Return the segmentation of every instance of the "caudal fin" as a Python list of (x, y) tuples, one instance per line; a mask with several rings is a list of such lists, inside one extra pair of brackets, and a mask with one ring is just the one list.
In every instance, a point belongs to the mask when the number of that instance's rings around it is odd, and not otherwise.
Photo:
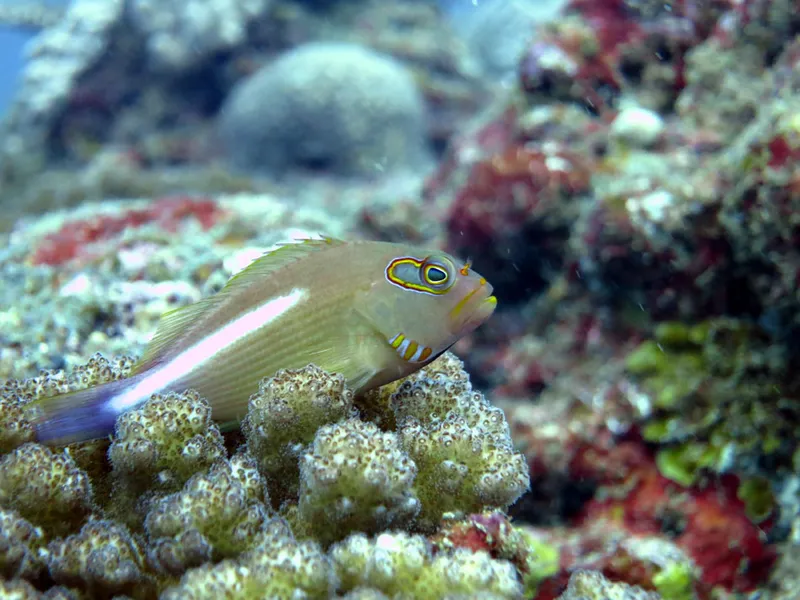
[(30, 405), (30, 417), (34, 426), (37, 441), (49, 445), (63, 445), (106, 437), (113, 432), (116, 420), (119, 415), (110, 404), (110, 400), (127, 384), (123, 381), (116, 381), (95, 387), (39, 400)]

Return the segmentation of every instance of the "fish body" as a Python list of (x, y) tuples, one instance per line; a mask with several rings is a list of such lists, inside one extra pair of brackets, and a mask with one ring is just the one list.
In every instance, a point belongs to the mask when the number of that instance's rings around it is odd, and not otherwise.
[(37, 402), (34, 425), (40, 442), (62, 444), (109, 436), (119, 415), (143, 405), (153, 394), (193, 389), (211, 402), (213, 419), (224, 424), (238, 423), (245, 416), (250, 396), (258, 390), (260, 380), (282, 369), (297, 369), (312, 363), (328, 371), (343, 374), (349, 387), (357, 394), (403, 377), (429, 363), (464, 335), (475, 329), (491, 315), (496, 305), (491, 285), (468, 265), (441, 251), (421, 249), (410, 245), (368, 241), (347, 242), (327, 238), (288, 244), (258, 259), (238, 274), (216, 295), (164, 315), (148, 349), (129, 378)]

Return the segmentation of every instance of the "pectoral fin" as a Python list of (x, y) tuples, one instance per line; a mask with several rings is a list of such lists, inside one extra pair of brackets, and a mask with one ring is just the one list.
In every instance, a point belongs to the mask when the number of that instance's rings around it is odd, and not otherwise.
[(396, 347), (393, 347), (376, 320), (374, 311), (364, 310), (360, 302), (356, 302), (353, 311), (353, 336), (350, 343), (353, 355), (357, 357), (357, 364), (362, 365), (362, 372), (356, 383), (352, 385), (353, 389), (361, 391), (375, 385), (380, 385), (395, 378), (394, 374), (400, 375), (401, 369)]

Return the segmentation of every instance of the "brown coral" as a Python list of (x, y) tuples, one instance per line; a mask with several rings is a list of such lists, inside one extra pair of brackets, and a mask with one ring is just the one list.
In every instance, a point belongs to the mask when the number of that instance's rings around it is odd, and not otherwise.
[(354, 419), (320, 428), (310, 449), (303, 457), (301, 464), (300, 498), (298, 508), (299, 517), (310, 525), (316, 539), (323, 543), (341, 539), (354, 530), (372, 533), (388, 528), (407, 525), (419, 510), (419, 501), (411, 490), (416, 473), (415, 465), (401, 448), (397, 435), (392, 432), (382, 432), (373, 424)]
[[(423, 504), (417, 525), (424, 528), (435, 528), (444, 514), (450, 512), (478, 512), (490, 507), (506, 508), (528, 489), (529, 483), (527, 464), (523, 456), (515, 452), (510, 437), (491, 435), (480, 429), (470, 427), (465, 418), (453, 415), (438, 423), (426, 426), (412, 417), (402, 424), (400, 432), (403, 447), (415, 462), (419, 470), (415, 490)], [(491, 415), (487, 414), (486, 419), (491, 421)]]
[(214, 464), (208, 473), (196, 474), (187, 482), (182, 491), (158, 500), (152, 507), (145, 520), (145, 528), (151, 540), (150, 556), (153, 563), (168, 573), (181, 574), (188, 568), (234, 556), (254, 546), (259, 540), (268, 517), (264, 501), (268, 499), (254, 460), (249, 455), (239, 454), (229, 461), (223, 460)]
[(417, 524), (424, 528), (434, 528), (444, 513), (455, 511), (479, 512), (488, 507), (507, 508), (529, 487), (528, 467), (523, 456), (514, 450), (508, 425), (501, 410), (490, 405), (481, 393), (473, 391), (462, 362), (449, 352), (426, 368), (406, 379), (391, 396), (391, 406), (400, 425), (398, 429), (403, 448), (415, 462), (419, 471), (414, 488), (423, 505)]
[(287, 499), (296, 498), (299, 474), (299, 458), (308, 443), (312, 442), (318, 429), (324, 425), (334, 423), (353, 415), (353, 393), (345, 387), (344, 376), (327, 373), (313, 365), (295, 370), (281, 370), (272, 377), (262, 380), (258, 392), (250, 398), (247, 416), (242, 425), (250, 453), (258, 460), (259, 468), (268, 481), (273, 504), (277, 506)]
[(0, 580), (0, 597), (10, 600), (39, 600), (41, 595), (31, 584), (24, 580), (18, 579), (13, 579), (9, 581)]
[(34, 526), (14, 511), (0, 509), (0, 576), (10, 578), (35, 578), (40, 572), (44, 566), (39, 556), (39, 550), (44, 544), (44, 534), (40, 528)]
[(109, 598), (122, 594), (135, 598), (146, 598), (154, 595), (154, 581), (146, 570), (144, 554), (139, 544), (125, 527), (112, 521), (92, 518), (77, 534), (51, 542), (48, 546), (47, 561), (51, 576), (56, 582), (83, 590), (93, 598)]
[[(392, 593), (369, 582), (339, 589), (336, 570), (319, 545), (346, 539), (354, 532), (380, 533), (390, 527), (434, 527), (445, 511), (507, 505), (522, 486), (503, 415), (473, 389), (460, 361), (449, 353), (420, 372), (377, 393), (376, 415), (385, 427), (402, 424), (395, 432), (357, 418), (352, 395), (341, 376), (327, 373), (312, 365), (265, 379), (251, 401), (243, 432), (248, 443), (230, 460), (208, 403), (193, 391), (156, 395), (142, 406), (121, 416), (106, 456), (107, 441), (75, 445), (57, 452), (34, 443), (24, 443), (0, 460), (0, 519), (5, 537), (0, 536), (0, 564), (6, 576), (23, 576), (40, 581), (46, 570), (53, 582), (64, 585), (51, 593), (107, 598), (118, 595), (150, 599), (159, 587), (182, 575), (181, 583), (166, 592), (164, 598), (267, 595), (282, 597), (302, 592), (309, 598), (329, 598), (336, 592), (376, 599)], [(412, 589), (483, 589), (489, 597), (514, 597), (519, 584), (505, 565), (486, 556), (452, 549), (434, 559), (425, 544), (425, 566)], [(0, 430), (10, 449), (27, 435), (24, 408), (31, 400), (119, 378), (130, 365), (98, 358), (74, 374), (51, 373), (36, 379), (5, 384), (4, 408), (12, 426)], [(297, 542), (285, 521), (269, 518), (266, 484), (273, 486), (297, 532), (313, 540)], [(79, 465), (86, 466), (101, 491), (104, 521), (99, 516), (89, 475)], [(422, 519), (416, 521), (421, 505), (428, 503)], [(421, 464), (424, 478), (415, 477)]]
[(493, 559), (486, 551), (473, 552), (462, 548), (446, 553), (432, 554), (430, 544), (423, 536), (398, 533), (383, 533), (372, 540), (361, 534), (354, 534), (332, 548), (331, 556), (341, 583), (340, 588), (345, 591), (355, 590), (364, 587), (374, 589), (390, 597), (410, 597), (428, 600), (443, 598), (522, 598), (522, 586), (512, 565), (506, 561)]
[(37, 444), (27, 443), (5, 456), (0, 462), (0, 506), (17, 511), (22, 517), (39, 526), (50, 536), (59, 536), (75, 530), (82, 524), (83, 520), (94, 509), (93, 494), (89, 479), (85, 472), (77, 468), (74, 461), (66, 451), (56, 452)]
[(0, 385), (0, 453), (7, 453), (26, 442), (36, 441), (31, 423), (32, 413), (36, 408), (33, 401), (120, 379), (128, 375), (134, 363), (134, 359), (125, 356), (110, 361), (97, 353), (85, 364), (77, 367), (68, 374), (62, 371), (43, 371), (39, 376), (23, 380), (8, 380)]
[(12, 379), (0, 388), (0, 453), (6, 453), (25, 443), (34, 441), (34, 430), (24, 411), (23, 403), (28, 401), (24, 392), (22, 383)]
[(225, 598), (229, 600), (248, 600), (255, 597), (268, 598), (301, 597), (311, 599), (323, 599), (332, 597), (336, 580), (328, 559), (314, 542), (295, 542), (288, 525), (283, 521), (277, 519), (269, 523), (262, 542), (259, 547), (235, 560), (226, 560), (216, 565), (208, 565), (188, 571), (177, 585), (167, 590), (162, 596), (162, 600), (203, 600), (207, 598)]
[(182, 393), (156, 394), (140, 408), (123, 414), (117, 421), (116, 436), (109, 450), (109, 457), (117, 478), (137, 490), (146, 489), (168, 492), (179, 489), (193, 474), (207, 470), (209, 466), (226, 454), (221, 433), (211, 419), (211, 406), (193, 390)]

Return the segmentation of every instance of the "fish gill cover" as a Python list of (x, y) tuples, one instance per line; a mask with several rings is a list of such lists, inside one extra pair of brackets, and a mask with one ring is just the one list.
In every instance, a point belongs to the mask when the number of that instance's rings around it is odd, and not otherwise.
[[(255, 598), (629, 598), (677, 600), (743, 597), (793, 600), (798, 581), (800, 253), (800, 6), (796, 0), (341, 1), (275, 0), (74, 0), (69, 3), (1, 3), (2, 33), (31, 36), (17, 85), (4, 69), (1, 84), (14, 89), (0, 131), (0, 595), (27, 598)], [(164, 313), (208, 298), (276, 243), (319, 234), (439, 247), (471, 263), (493, 286), (500, 303), (489, 321), (421, 371), (360, 396), (351, 393), (340, 374), (310, 366), (267, 376), (248, 401), (242, 427), (227, 428), (211, 419), (213, 400), (187, 389), (158, 395), (120, 418), (110, 439), (58, 447), (39, 445), (27, 409), (34, 400), (129, 376)]]

